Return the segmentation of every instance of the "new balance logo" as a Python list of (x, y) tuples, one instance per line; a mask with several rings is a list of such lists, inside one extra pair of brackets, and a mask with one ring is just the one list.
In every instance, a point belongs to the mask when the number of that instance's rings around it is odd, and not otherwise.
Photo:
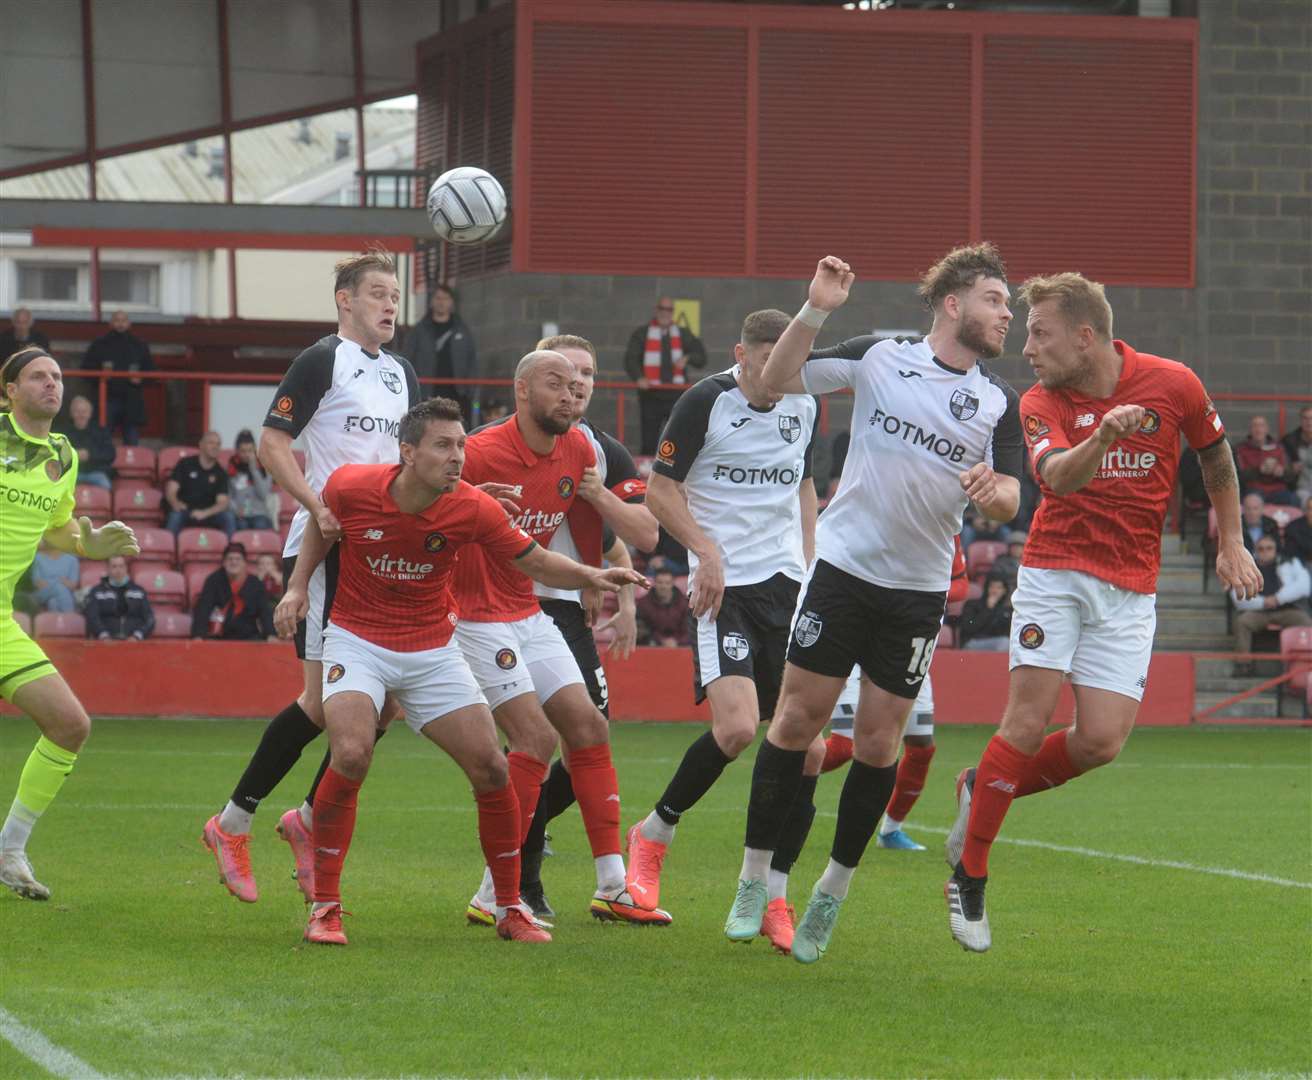
[(734, 421), (729, 425), (733, 429), (737, 429), (750, 422), (751, 418), (749, 417), (745, 417)]
[(340, 849), (319, 847), (315, 849), (316, 853), (331, 856), (337, 856), (341, 854)]
[(909, 371), (898, 369), (898, 373), (902, 378), (922, 377), (921, 373), (916, 371)]
[(1076, 416), (1074, 423), (1074, 427), (1078, 429), (1084, 427), (1093, 426), (1096, 417), (1091, 413), (1084, 413)]
[(384, 535), (383, 531), (378, 529), (368, 529), (363, 534), (363, 538), (366, 540), (374, 541), (382, 539)]
[(1016, 785), (1009, 783), (999, 777), (989, 782), (986, 786), (1000, 791), (1004, 793), (1014, 795), (1016, 790)]
[(517, 848), (511, 851), (503, 853), (498, 853), (496, 856), (497, 859), (509, 859), (517, 857), (520, 853), (520, 849)]
[(616, 794), (607, 795), (606, 802), (613, 801), (620, 802), (620, 797)]

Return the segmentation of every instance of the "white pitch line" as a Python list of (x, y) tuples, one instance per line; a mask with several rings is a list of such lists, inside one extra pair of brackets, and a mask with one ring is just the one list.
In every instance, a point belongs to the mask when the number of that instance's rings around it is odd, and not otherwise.
[(25, 1057), (62, 1080), (109, 1080), (106, 1076), (70, 1052), (52, 1043), (40, 1032), (24, 1024), (0, 1006), (0, 1036)]

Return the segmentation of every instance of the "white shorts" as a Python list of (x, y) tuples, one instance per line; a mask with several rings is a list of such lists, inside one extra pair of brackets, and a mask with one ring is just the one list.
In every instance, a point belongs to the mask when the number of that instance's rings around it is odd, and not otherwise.
[(541, 611), (526, 618), (512, 622), (475, 622), (459, 620), (454, 635), (480, 688), (493, 709), (512, 698), (534, 691), (543, 705), (563, 687), (574, 684), (586, 685), (580, 667), (556, 625)]
[[(933, 720), (934, 706), (931, 676), (926, 673), (903, 731), (904, 736), (932, 736), (934, 728)], [(860, 667), (854, 667), (835, 706), (831, 721), (831, 729), (841, 732), (850, 732), (853, 727), (856, 708), (859, 699)]]
[(1010, 640), (1009, 667), (1030, 666), (1067, 672), (1073, 684), (1112, 691), (1142, 701), (1155, 631), (1155, 595), (1126, 590), (1081, 571), (1022, 567), (1012, 599), (1013, 613)]
[(398, 652), (385, 649), (330, 622), (324, 634), (323, 651), (323, 701), (343, 691), (355, 691), (369, 695), (380, 715), (386, 694), (390, 692), (405, 712), (407, 723), (417, 734), (429, 723), (461, 708), (486, 702), (459, 647), (454, 640), (439, 648), (413, 652)]

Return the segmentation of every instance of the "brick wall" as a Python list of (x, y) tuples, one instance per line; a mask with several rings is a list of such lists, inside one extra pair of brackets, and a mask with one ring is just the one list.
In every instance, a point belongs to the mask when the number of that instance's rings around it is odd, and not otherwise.
[[(1142, 350), (1181, 359), (1195, 368), (1213, 392), (1312, 393), (1312, 53), (1309, 49), (1312, 5), (1305, 0), (1205, 0), (1200, 6), (1198, 255), (1196, 289), (1109, 288), (1118, 334)], [(463, 283), (462, 312), (477, 332), (486, 371), (504, 375), (537, 338), (543, 322), (556, 322), (563, 331), (583, 333), (599, 345), (602, 372), (621, 373), (623, 349), (633, 328), (650, 317), (655, 298), (663, 294), (701, 300), (702, 332), (713, 362), (727, 367), (743, 314), (768, 306), (793, 311), (803, 302), (811, 267), (800, 267), (797, 281), (720, 278), (590, 277), (508, 274)], [(911, 283), (858, 281), (853, 299), (826, 327), (823, 343), (871, 330), (928, 328)], [(1017, 326), (997, 367), (1021, 389), (1032, 382), (1020, 351), (1025, 337)], [(1255, 407), (1227, 406), (1229, 427), (1242, 427)], [(603, 423), (611, 406), (600, 396)]]

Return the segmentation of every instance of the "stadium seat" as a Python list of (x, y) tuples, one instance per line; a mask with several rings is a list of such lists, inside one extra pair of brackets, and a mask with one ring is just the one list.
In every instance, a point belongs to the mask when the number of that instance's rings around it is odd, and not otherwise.
[(102, 578), (107, 572), (107, 563), (98, 561), (81, 561), (80, 566), (80, 588), (87, 589), (99, 584)]
[(941, 627), (937, 642), (937, 647), (950, 649), (955, 647), (955, 632), (952, 627), (945, 625)]
[(281, 555), (282, 545), (280, 534), (273, 530), (255, 530), (239, 530), (233, 533), (231, 542), (241, 543), (245, 546), (248, 557), (252, 561), (262, 554)]
[(594, 630), (594, 637), (597, 648), (600, 654), (605, 651), (614, 641), (617, 635), (615, 628), (610, 626)]
[(296, 499), (288, 492), (277, 488), (277, 495), (280, 507), (279, 516), (279, 525), (281, 532), (285, 536), (296, 513), (300, 506)]
[(115, 517), (127, 523), (137, 523), (157, 526), (161, 524), (163, 495), (159, 489), (145, 485), (138, 481), (129, 481), (115, 486), (113, 504), (113, 512)]
[(182, 574), (174, 570), (168, 569), (139, 568), (134, 567), (132, 578), (134, 583), (146, 591), (153, 605), (173, 605), (180, 609), (185, 606), (187, 598), (186, 582)]
[(303, 474), (305, 471), (307, 457), (304, 450), (293, 448), (293, 455)]
[(172, 639), (187, 638), (191, 637), (191, 616), (185, 612), (167, 611), (157, 611), (155, 628), (152, 637), (157, 638), (167, 638)]
[(113, 466), (116, 479), (134, 479), (150, 481), (155, 480), (157, 464), (156, 454), (153, 449), (141, 446), (118, 446)]
[(1007, 544), (1000, 541), (981, 541), (973, 541), (966, 550), (967, 572), (971, 581), (978, 581), (984, 578), (992, 567), (996, 559), (1007, 552)]
[(193, 563), (184, 567), (183, 572), (187, 585), (188, 606), (193, 608), (202, 591), (206, 578), (216, 570), (221, 568), (221, 563)]
[(134, 530), (140, 549), (139, 559), (167, 564), (171, 569), (176, 563), (176, 537), (166, 529), (158, 526), (142, 526)]
[(31, 636), (33, 628), (31, 616), (24, 612), (16, 611), (13, 614), (13, 618), (23, 632)]
[(221, 560), (223, 550), (228, 540), (222, 530), (199, 527), (182, 528), (178, 536), (177, 556), (179, 565), (185, 569), (188, 564), (195, 562), (213, 562)]
[(1285, 505), (1267, 503), (1263, 509), (1263, 514), (1276, 522), (1283, 536), (1284, 531), (1291, 522), (1304, 516), (1301, 509)]
[(1312, 681), (1312, 627), (1284, 627), (1280, 634), (1280, 649), (1287, 671), (1293, 672), (1290, 680), (1277, 686), (1277, 701), (1281, 706), (1286, 689), (1298, 700), (1304, 702), (1304, 718), (1308, 717), (1309, 685)]
[(164, 572), (172, 572), (176, 569), (171, 560), (166, 562), (148, 559), (132, 559), (129, 570), (130, 577), (134, 580), (138, 574), (152, 574)]
[(980, 598), (983, 594), (983, 587), (980, 583), (971, 581), (968, 585), (967, 590), (966, 601)]
[(41, 612), (34, 620), (34, 636), (41, 638), (59, 637), (72, 638), (85, 638), (85, 621), (82, 615), (73, 613)]
[(949, 601), (946, 605), (946, 617), (952, 620), (956, 620), (960, 618), (964, 609), (965, 600)]
[(75, 489), (76, 514), (92, 516), (94, 523), (109, 519), (112, 508), (112, 496), (111, 492), (95, 485), (78, 484)]
[(197, 447), (171, 446), (160, 450), (157, 460), (157, 477), (161, 483), (169, 478), (178, 461), (186, 457), (198, 455)]

